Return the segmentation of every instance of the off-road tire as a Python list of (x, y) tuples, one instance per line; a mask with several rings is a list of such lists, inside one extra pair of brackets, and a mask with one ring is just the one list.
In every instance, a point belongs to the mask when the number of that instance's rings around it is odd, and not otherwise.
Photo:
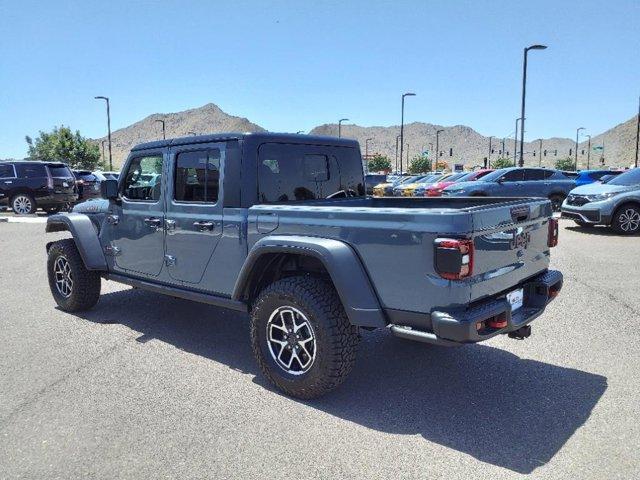
[(640, 224), (635, 221), (628, 221), (629, 218), (636, 219), (640, 216), (640, 206), (633, 204), (624, 204), (618, 208), (613, 215), (611, 226), (615, 232), (624, 235), (629, 235), (640, 234)]
[[(66, 239), (55, 242), (51, 246), (48, 253), (47, 269), (50, 289), (55, 300), (61, 309), (67, 312), (75, 312), (87, 310), (93, 307), (99, 299), (101, 286), (101, 279), (99, 274), (94, 271), (87, 270), (73, 239)], [(70, 295), (66, 297), (61, 294), (56, 285), (55, 271), (54, 270), (56, 260), (61, 256), (65, 258), (69, 265), (73, 282)]]
[[(264, 375), (279, 389), (288, 395), (302, 399), (309, 399), (321, 396), (336, 388), (344, 381), (354, 365), (359, 337), (358, 328), (350, 324), (336, 291), (330, 283), (320, 278), (308, 275), (280, 279), (264, 288), (253, 303), (251, 314), (251, 343), (255, 358)], [(288, 306), (297, 309), (306, 316), (314, 331), (316, 344), (315, 359), (309, 370), (297, 375), (292, 375), (278, 365), (270, 352), (267, 339), (267, 327), (270, 316), (280, 307)]]
[[(14, 195), (11, 199), (10, 204), (14, 214), (20, 215), (31, 214), (35, 213), (37, 209), (37, 205), (35, 199), (31, 194), (25, 193), (19, 193)], [(23, 197), (28, 200), (30, 206), (28, 210), (21, 212), (17, 212), (14, 207), (15, 201)]]

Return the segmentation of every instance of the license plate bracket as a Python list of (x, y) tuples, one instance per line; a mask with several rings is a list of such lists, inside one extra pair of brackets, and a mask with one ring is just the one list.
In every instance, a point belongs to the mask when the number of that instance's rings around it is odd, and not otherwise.
[(524, 296), (523, 288), (521, 288), (513, 291), (509, 292), (506, 296), (507, 301), (509, 301), (511, 307), (511, 311), (514, 312), (521, 308), (523, 306)]

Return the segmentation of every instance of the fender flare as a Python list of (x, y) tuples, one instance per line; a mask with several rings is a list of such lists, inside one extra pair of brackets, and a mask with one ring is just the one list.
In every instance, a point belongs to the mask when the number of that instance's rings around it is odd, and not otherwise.
[[(47, 219), (45, 231), (48, 233), (52, 232), (69, 231), (72, 235), (86, 268), (92, 270), (107, 271), (107, 263), (98, 236), (97, 232), (90, 218), (86, 214), (72, 213), (50, 215)], [(47, 246), (47, 251), (50, 249), (50, 242)]]
[(323, 265), (329, 274), (344, 307), (350, 322), (354, 325), (365, 327), (380, 328), (386, 327), (387, 323), (377, 296), (366, 271), (355, 251), (347, 244), (339, 240), (332, 239), (298, 236), (275, 236), (264, 238), (258, 241), (251, 249), (237, 279), (232, 298), (243, 302), (248, 292), (257, 262), (261, 256), (276, 253), (286, 253), (316, 257)]

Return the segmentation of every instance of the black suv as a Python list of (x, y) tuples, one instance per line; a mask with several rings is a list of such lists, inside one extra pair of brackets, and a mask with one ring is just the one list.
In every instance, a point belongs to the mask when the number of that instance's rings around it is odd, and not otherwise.
[(24, 161), (0, 162), (0, 204), (7, 204), (17, 214), (33, 214), (38, 207), (48, 212), (56, 212), (68, 207), (78, 199), (75, 178), (71, 171), (64, 163), (58, 162)]
[(101, 173), (88, 171), (89, 170), (73, 170), (73, 173), (76, 178), (76, 184), (79, 196), (78, 201), (83, 201), (97, 198), (101, 198), (100, 185), (105, 178)]

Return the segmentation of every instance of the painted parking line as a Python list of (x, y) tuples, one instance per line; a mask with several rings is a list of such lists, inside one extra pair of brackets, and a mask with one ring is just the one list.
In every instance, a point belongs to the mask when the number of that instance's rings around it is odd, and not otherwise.
[(24, 223), (39, 224), (43, 224), (47, 222), (47, 217), (41, 216), (4, 216), (0, 218), (0, 222), (11, 223)]

